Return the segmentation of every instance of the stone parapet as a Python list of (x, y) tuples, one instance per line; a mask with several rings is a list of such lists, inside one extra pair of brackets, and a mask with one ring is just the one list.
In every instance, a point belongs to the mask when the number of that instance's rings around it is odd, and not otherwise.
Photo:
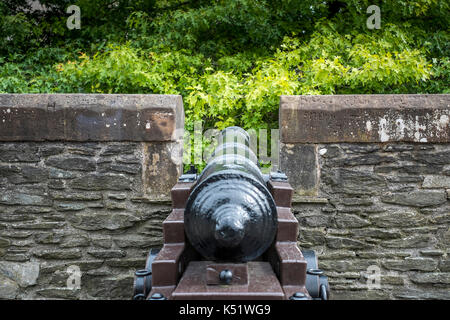
[[(319, 267), (325, 270), (330, 282), (331, 299), (450, 299), (449, 263), (450, 219), (450, 129), (449, 125), (450, 95), (357, 95), (353, 96), (281, 96), (280, 111), (280, 126), (281, 132), (280, 165), (295, 190), (293, 211), (300, 223), (299, 246), (319, 251)], [(371, 286), (377, 269), (380, 286)]]
[(73, 141), (84, 142), (93, 141), (97, 142), (106, 141), (162, 142), (177, 140), (176, 130), (184, 130), (184, 118), (182, 100), (181, 96), (168, 95), (76, 94), (0, 94), (0, 141)]
[(280, 120), (281, 142), (288, 144), (295, 143), (329, 143), (340, 142), (359, 143), (394, 142), (417, 142), (442, 143), (450, 141), (450, 95), (444, 94), (440, 95), (362, 95), (282, 96), (280, 100)]
[[(144, 265), (149, 248), (162, 246), (162, 222), (170, 212), (170, 190), (182, 172), (180, 157), (184, 118), (181, 96), (141, 95), (46, 95), (0, 95), (0, 299), (130, 299), (133, 294), (133, 272)], [(80, 287), (72, 279), (76, 269), (81, 273)]]

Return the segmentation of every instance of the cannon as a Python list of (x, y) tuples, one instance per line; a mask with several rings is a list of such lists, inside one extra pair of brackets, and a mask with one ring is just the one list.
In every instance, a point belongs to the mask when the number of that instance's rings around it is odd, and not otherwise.
[(150, 300), (179, 299), (254, 299), (327, 300), (329, 293), (328, 279), (318, 267), (316, 253), (311, 250), (300, 250), (297, 245), (298, 222), (291, 211), (292, 189), (285, 174), (278, 170), (266, 175), (261, 173), (256, 155), (250, 148), (250, 136), (240, 127), (228, 127), (220, 133), (218, 146), (211, 155), (206, 166), (199, 176), (195, 170), (182, 175), (171, 191), (173, 210), (163, 223), (164, 244), (161, 250), (150, 249), (145, 268), (136, 271), (133, 298)]

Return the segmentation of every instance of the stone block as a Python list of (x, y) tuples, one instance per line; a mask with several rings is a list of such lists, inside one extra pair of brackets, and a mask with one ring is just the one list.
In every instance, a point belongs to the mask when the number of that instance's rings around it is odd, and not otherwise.
[(402, 228), (420, 226), (426, 224), (426, 219), (420, 214), (414, 211), (410, 210), (406, 210), (404, 211), (392, 211), (379, 215), (371, 215), (370, 219), (374, 225), (378, 227), (385, 228)]
[(110, 199), (119, 201), (124, 200), (127, 198), (126, 194), (108, 194), (108, 198)]
[(325, 244), (325, 233), (323, 230), (317, 229), (307, 229), (300, 227), (299, 238), (301, 246), (305, 246), (308, 245), (309, 247), (312, 246), (322, 245)]
[(0, 115), (3, 121), (0, 127), (0, 140), (7, 141), (149, 141), (172, 141), (176, 130), (184, 128), (184, 115), (182, 101), (182, 97), (178, 95), (100, 94), (1, 94), (0, 99)]
[(182, 149), (182, 141), (175, 142), (164, 144), (143, 144), (143, 182), (142, 186), (144, 194), (151, 199), (159, 199), (163, 198), (167, 199), (170, 195), (170, 191), (177, 182), (179, 177), (182, 173), (182, 160), (180, 156)]
[(17, 283), (7, 277), (0, 274), (0, 299), (15, 299), (19, 293), (19, 287)]
[(118, 238), (114, 239), (114, 243), (120, 248), (149, 248), (162, 245), (162, 239), (160, 239), (159, 234), (157, 237), (153, 236), (139, 237), (141, 238), (131, 236)]
[(86, 171), (94, 171), (96, 168), (96, 164), (94, 160), (90, 158), (71, 156), (63, 155), (65, 156), (57, 156), (48, 158), (45, 162), (46, 166), (54, 167), (60, 169), (71, 171), (71, 170)]
[(390, 299), (390, 295), (389, 291), (377, 290), (364, 290), (364, 289), (353, 291), (347, 290), (332, 290), (330, 297), (330, 299), (337, 300), (353, 300), (351, 301), (358, 300), (386, 300)]
[(144, 257), (140, 258), (131, 258), (113, 259), (109, 259), (105, 261), (106, 265), (117, 268), (135, 268), (139, 269), (146, 265), (146, 259), (147, 258)]
[(21, 206), (14, 210), (15, 215), (16, 214), (36, 215), (40, 215), (40, 214), (52, 212), (54, 210), (50, 207), (32, 206)]
[(127, 177), (121, 174), (114, 175), (112, 174), (105, 174), (94, 173), (83, 176), (83, 177), (74, 179), (70, 184), (72, 188), (77, 189), (94, 191), (103, 190), (114, 190), (118, 191), (125, 190), (131, 190), (131, 180)]
[(126, 256), (126, 252), (123, 250), (91, 250), (87, 253), (94, 257), (100, 259), (120, 258), (124, 257)]
[(426, 176), (423, 182), (422, 187), (425, 188), (450, 188), (450, 176), (436, 175), (432, 176)]
[(111, 248), (112, 244), (112, 239), (108, 237), (109, 238), (103, 237), (91, 237), (91, 244), (94, 246), (100, 247), (106, 249), (107, 249)]
[(319, 257), (318, 265), (319, 263), (319, 268), (324, 270), (336, 272), (357, 272), (366, 271), (369, 266), (376, 265), (378, 264), (376, 260), (349, 259), (341, 260), (321, 260)]
[(102, 151), (100, 155), (103, 156), (123, 155), (128, 154), (133, 154), (137, 148), (138, 146), (137, 144), (133, 143), (124, 143), (120, 144), (113, 144), (107, 145), (105, 149)]
[(77, 259), (81, 258), (82, 254), (81, 250), (77, 249), (58, 250), (44, 249), (38, 249), (33, 252), (34, 256), (44, 259), (55, 260), (73, 259)]
[(433, 236), (429, 234), (416, 234), (411, 236), (400, 239), (398, 239), (387, 241), (381, 243), (381, 246), (388, 248), (425, 248), (431, 245), (433, 240), (434, 240)]
[(340, 194), (344, 193), (352, 196), (359, 195), (373, 195), (378, 194), (387, 189), (385, 177), (368, 171), (352, 170), (340, 168), (334, 168), (330, 170), (322, 170), (321, 175), (322, 183), (329, 185), (334, 193)]
[(137, 164), (118, 164), (102, 163), (104, 164), (99, 164), (99, 172), (115, 172), (128, 174), (133, 175), (135, 175), (141, 172), (141, 166)]
[(66, 192), (54, 191), (50, 193), (51, 197), (56, 200), (69, 201), (90, 201), (101, 200), (103, 195), (99, 192), (79, 192), (81, 193), (75, 192)]
[(14, 281), (21, 287), (27, 287), (35, 285), (39, 276), (39, 263), (35, 262), (19, 263), (12, 262), (0, 261), (0, 276), (5, 276)]
[[(0, 146), (0, 161), (7, 162), (39, 162), (41, 158), (38, 151), (39, 151), (38, 147), (35, 145), (25, 143), (21, 144), (15, 144), (9, 143), (3, 144), (3, 142)], [(1, 133), (5, 126), (0, 126), (0, 141), (8, 141), (7, 139), (3, 140), (3, 137)]]
[(375, 95), (335, 95), (313, 96), (281, 96), (279, 121), (281, 141), (285, 143), (320, 143), (353, 142), (433, 142), (443, 143), (450, 141), (449, 119), (450, 115), (450, 95), (386, 95), (379, 94)]
[(329, 248), (338, 249), (364, 249), (369, 247), (372, 246), (362, 241), (349, 238), (339, 237), (330, 236), (326, 236), (326, 241), (327, 245)]
[(34, 235), (34, 240), (36, 244), (56, 244), (60, 243), (63, 237), (63, 235), (58, 233), (52, 232), (39, 232)]
[(418, 207), (422, 207), (433, 206), (445, 203), (447, 200), (446, 195), (444, 191), (418, 190), (404, 193), (396, 193), (386, 194), (380, 198), (382, 202), (396, 204), (400, 205)]
[(402, 233), (394, 229), (374, 228), (362, 228), (360, 229), (355, 229), (351, 231), (352, 236), (355, 238), (360, 239), (358, 238), (364, 239), (368, 238), (387, 239), (395, 239), (403, 237)]
[(294, 189), (295, 193), (302, 196), (313, 196), (317, 195), (318, 189), (318, 171), (317, 148), (316, 146), (312, 145), (281, 144), (280, 149), (280, 168), (287, 176), (291, 185)]
[(52, 202), (48, 197), (44, 195), (28, 194), (15, 190), (0, 190), (0, 204), (13, 205), (18, 205), (25, 206), (29, 205), (38, 206), (51, 206)]
[(382, 262), (383, 267), (391, 270), (404, 271), (432, 271), (436, 270), (438, 263), (437, 261), (431, 258), (416, 258), (408, 257), (403, 260), (386, 260)]
[(301, 216), (298, 218), (300, 225), (304, 226), (315, 227), (324, 227), (330, 225), (331, 221), (331, 217), (330, 217), (326, 215), (314, 215), (310, 216)]
[(77, 173), (63, 170), (58, 169), (54, 168), (49, 168), (49, 178), (52, 179), (72, 179), (76, 177), (77, 177)]
[(423, 151), (414, 153), (413, 157), (405, 159), (409, 161), (413, 160), (419, 162), (430, 165), (446, 165), (450, 164), (450, 150), (444, 150), (446, 151), (436, 152), (429, 152)]
[(439, 257), (440, 256), (444, 255), (444, 251), (435, 249), (423, 249), (425, 250), (420, 250), (420, 253), (425, 256)]
[(48, 170), (45, 168), (38, 167), (34, 166), (22, 166), (19, 173), (11, 175), (8, 178), (9, 182), (10, 182), (14, 184), (18, 184), (39, 183), (45, 181), (48, 177)]
[(410, 280), (414, 283), (421, 284), (443, 284), (447, 285), (450, 284), (450, 273), (439, 273), (436, 272), (432, 273), (415, 273), (409, 276)]
[(85, 284), (84, 288), (88, 294), (96, 298), (107, 299), (130, 299), (133, 293), (133, 288), (134, 276), (129, 274), (122, 274), (117, 276), (104, 278), (105, 277), (92, 279), (86, 278), (86, 280), (82, 279)]
[(393, 292), (394, 297), (401, 299), (418, 300), (446, 300), (450, 299), (450, 291), (447, 289), (437, 289), (427, 290), (411, 288), (406, 288), (406, 289)]
[(348, 258), (352, 258), (356, 256), (356, 254), (354, 251), (344, 250), (334, 251), (334, 250), (330, 252), (325, 252), (320, 255), (320, 260), (343, 260)]
[(373, 200), (370, 198), (351, 198), (345, 197), (339, 200), (342, 205), (349, 206), (369, 206), (373, 205)]
[(405, 280), (404, 277), (400, 276), (387, 275), (385, 276), (381, 276), (380, 283), (381, 284), (394, 285), (398, 286), (402, 286), (405, 284)]
[(62, 263), (55, 261), (46, 261), (41, 263), (41, 273), (46, 275), (55, 273), (56, 271), (63, 272), (67, 272), (68, 268), (73, 265), (79, 267), (82, 272), (83, 272), (99, 268), (103, 265), (104, 261), (102, 260), (89, 260), (78, 260)]
[(334, 219), (336, 225), (340, 228), (359, 228), (368, 226), (370, 223), (368, 220), (364, 219), (352, 214), (337, 214)]
[(79, 234), (71, 234), (64, 236), (64, 237), (62, 241), (59, 245), (59, 247), (64, 248), (69, 248), (86, 247), (90, 245), (90, 240), (88, 236), (87, 235)]
[(24, 229), (37, 230), (35, 229), (41, 230), (52, 229), (56, 229), (60, 228), (64, 226), (64, 223), (58, 222), (25, 222), (23, 223), (15, 223), (11, 225), (12, 228), (17, 229)]
[(74, 203), (60, 202), (56, 202), (55, 205), (55, 209), (58, 211), (64, 212), (65, 211), (78, 211), (82, 210), (86, 208), (86, 205), (82, 203)]
[(132, 226), (141, 219), (133, 215), (125, 213), (99, 212), (95, 214), (82, 212), (69, 216), (68, 220), (74, 228), (90, 231), (103, 230), (118, 230), (128, 228)]
[(61, 288), (45, 288), (37, 291), (37, 295), (40, 296), (44, 297), (48, 299), (66, 299), (70, 300), (79, 299), (80, 291), (79, 289)]
[(61, 190), (65, 189), (66, 185), (64, 180), (53, 180), (47, 184), (48, 188), (54, 190)]
[(64, 152), (65, 151), (65, 147), (63, 146), (52, 144), (49, 145), (45, 144), (40, 146), (39, 147), (39, 154), (44, 157), (47, 157), (60, 154)]
[(445, 272), (450, 272), (450, 258), (446, 258), (448, 259), (442, 259), (439, 263), (439, 270)]
[(10, 246), (11, 242), (10, 240), (4, 238), (0, 238), (0, 248), (6, 248)]
[(358, 156), (349, 156), (342, 159), (338, 159), (331, 161), (326, 162), (328, 165), (332, 164), (335, 166), (348, 166), (377, 165), (396, 162), (398, 160), (391, 156), (383, 156), (375, 153), (373, 154), (369, 154)]

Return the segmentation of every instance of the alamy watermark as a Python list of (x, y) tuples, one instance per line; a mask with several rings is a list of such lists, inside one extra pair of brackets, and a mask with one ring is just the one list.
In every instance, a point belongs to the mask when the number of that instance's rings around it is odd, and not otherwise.
[[(77, 29), (77, 30), (81, 29), (81, 10), (79, 6), (75, 5), (71, 5), (67, 8), (66, 13), (70, 15), (67, 20), (66, 24), (68, 29), (71, 30)], [(371, 5), (367, 8), (366, 13), (371, 15), (367, 18), (366, 23), (367, 28), (371, 30), (376, 29), (381, 29), (381, 11), (379, 6), (375, 5)]]
[(367, 282), (366, 282), (368, 290), (379, 289), (381, 289), (381, 268), (376, 265), (372, 265), (367, 268), (366, 274), (367, 278)]
[(69, 276), (66, 282), (66, 286), (68, 289), (77, 290), (81, 289), (81, 271), (78, 265), (72, 265), (68, 267), (66, 272), (70, 275)]
[(67, 8), (66, 12), (67, 14), (71, 14), (68, 18), (66, 24), (68, 29), (70, 30), (77, 29), (81, 29), (81, 10), (79, 6), (75, 5), (71, 5)]
[[(221, 140), (225, 138), (221, 135), (221, 131), (217, 129), (208, 129), (203, 132), (203, 124), (201, 120), (194, 123), (194, 131), (190, 133), (181, 129), (177, 129), (174, 134), (173, 140), (180, 142), (173, 146), (171, 152), (171, 160), (176, 164), (192, 164), (197, 165), (208, 161), (212, 158), (230, 152), (229, 148), (223, 148), (216, 151), (216, 147), (224, 142), (231, 142)], [(235, 142), (244, 144), (249, 148), (239, 148), (235, 150), (231, 150), (231, 152), (245, 157), (249, 156), (250, 151), (256, 155), (260, 164), (265, 164), (270, 165), (274, 168), (278, 168), (279, 164), (279, 129), (247, 129), (248, 141), (239, 141), (239, 135)]]
[(367, 28), (371, 30), (376, 29), (380, 29), (381, 27), (381, 13), (380, 9), (381, 8), (376, 5), (370, 5), (367, 9), (366, 14), (371, 14), (368, 18), (366, 22), (366, 24)]

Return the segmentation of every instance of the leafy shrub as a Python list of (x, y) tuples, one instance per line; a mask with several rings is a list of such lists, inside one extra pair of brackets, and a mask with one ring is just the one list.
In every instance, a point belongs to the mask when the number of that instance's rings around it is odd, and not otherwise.
[[(48, 11), (36, 12), (28, 10), (26, 2), (17, 0), (4, 0), (0, 5), (0, 92), (29, 92), (142, 93), (181, 94), (184, 100), (187, 130), (193, 130), (194, 120), (202, 120), (205, 128), (223, 128), (232, 124), (254, 129), (277, 127), (279, 96), (295, 94), (449, 93), (449, 5), (448, 1), (428, 0), (378, 1), (381, 11), (382, 24), (380, 30), (368, 30), (366, 26), (367, 8), (373, 1), (343, 0), (339, 1), (251, 0), (167, 0), (163, 1), (145, 0), (134, 1), (128, 0), (41, 0)], [(82, 13), (82, 30), (68, 30), (65, 26), (68, 15), (64, 12), (69, 4), (80, 5)]]

